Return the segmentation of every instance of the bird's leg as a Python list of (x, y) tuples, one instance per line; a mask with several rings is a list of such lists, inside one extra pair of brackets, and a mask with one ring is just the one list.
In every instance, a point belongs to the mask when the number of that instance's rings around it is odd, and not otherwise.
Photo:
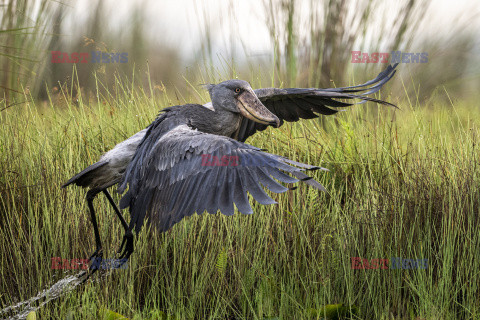
[(107, 190), (103, 190), (103, 192), (107, 198), (114, 210), (119, 219), (126, 233), (128, 229), (128, 225), (124, 219), (120, 211), (116, 205), (113, 199), (110, 194)]
[(124, 236), (120, 247), (118, 251), (117, 250), (117, 254), (121, 254), (119, 258), (119, 259), (124, 260), (122, 264), (128, 260), (129, 256), (133, 253), (134, 249), (134, 239), (133, 234), (131, 230), (127, 230)]
[(129, 230), (128, 229), (124, 236), (120, 247), (116, 254), (121, 254), (118, 258), (116, 268), (121, 268), (128, 260), (131, 254), (133, 253), (134, 249), (134, 242), (133, 233)]
[(121, 265), (120, 266), (124, 264), (127, 261), (134, 250), (134, 237), (132, 231), (134, 225), (132, 220), (130, 224), (130, 225), (126, 230), (120, 247), (118, 251), (117, 250), (117, 254), (120, 254)]
[(98, 260), (103, 258), (103, 252), (98, 226), (94, 209), (93, 204), (93, 200), (98, 193), (98, 191), (94, 189), (87, 191), (87, 202), (91, 216), (93, 226), (94, 230), (96, 246), (96, 251), (90, 256), (89, 260), (93, 262), (90, 268), (93, 270), (92, 273), (98, 270), (97, 264)]
[(124, 236), (120, 247), (118, 251), (117, 250), (117, 254), (120, 254), (119, 259), (121, 260), (121, 264), (120, 266), (124, 264), (127, 261), (134, 250), (134, 237), (132, 231), (133, 227), (133, 223), (131, 221), (131, 224), (127, 229)]
[(128, 225), (121, 214), (120, 210), (119, 210), (110, 194), (107, 190), (103, 190), (105, 195), (112, 206), (122, 225), (125, 231), (125, 233), (120, 247), (116, 254), (121, 254), (119, 258), (119, 265), (116, 266), (119, 268), (128, 260), (129, 256), (133, 253), (134, 249), (134, 242), (133, 233), (129, 229)]

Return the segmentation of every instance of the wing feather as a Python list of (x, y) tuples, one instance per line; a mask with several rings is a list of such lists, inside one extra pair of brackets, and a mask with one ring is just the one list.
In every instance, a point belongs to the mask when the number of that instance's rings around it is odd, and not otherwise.
[[(390, 106), (397, 107), (396, 106), (383, 100), (367, 97), (367, 95), (376, 93), (395, 75), (397, 64), (386, 67), (385, 71), (380, 72), (376, 78), (359, 85), (346, 87), (321, 89), (315, 88), (288, 88), (284, 89), (274, 88), (266, 88), (258, 89), (254, 91), (261, 102), (282, 121), (294, 122), (303, 119), (310, 119), (318, 117), (319, 114), (328, 115), (333, 115), (339, 111), (329, 108), (342, 108), (364, 103), (368, 101)], [(231, 136), (242, 142), (255, 133), (266, 129), (268, 125), (256, 124), (251, 120), (247, 119), (242, 119), (240, 129)], [(338, 100), (361, 100), (358, 102), (347, 102)]]
[[(319, 168), (296, 162), (288, 162), (286, 158), (266, 153), (259, 149), (226, 137), (203, 133), (192, 129), (185, 125), (180, 125), (165, 133), (161, 137), (153, 131), (144, 143), (153, 146), (148, 155), (142, 155), (142, 162), (135, 161), (136, 168), (129, 168), (131, 182), (126, 176), (122, 184), (129, 187), (121, 201), (121, 208), (129, 207), (132, 217), (130, 226), (138, 232), (147, 219), (161, 231), (167, 230), (182, 219), (195, 213), (201, 214), (206, 211), (213, 215), (219, 211), (226, 215), (234, 215), (234, 204), (242, 214), (253, 214), (249, 201), (248, 192), (258, 202), (265, 205), (277, 203), (265, 192), (264, 187), (277, 194), (289, 190), (278, 182), (291, 183), (300, 181), (290, 176), (307, 169)], [(213, 165), (202, 165), (202, 155), (208, 153), (220, 160), (224, 155), (238, 157), (238, 163), (233, 164), (218, 162)], [(152, 143), (149, 139), (157, 139), (157, 143)], [(314, 186), (318, 189), (324, 188), (319, 184)], [(154, 130), (162, 130), (161, 126)]]

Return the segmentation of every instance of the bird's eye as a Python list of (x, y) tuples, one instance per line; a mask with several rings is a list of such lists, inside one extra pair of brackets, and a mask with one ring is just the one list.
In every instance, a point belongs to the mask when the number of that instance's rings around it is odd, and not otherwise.
[(235, 92), (237, 93), (240, 93), (241, 91), (241, 89), (239, 88), (235, 88)]

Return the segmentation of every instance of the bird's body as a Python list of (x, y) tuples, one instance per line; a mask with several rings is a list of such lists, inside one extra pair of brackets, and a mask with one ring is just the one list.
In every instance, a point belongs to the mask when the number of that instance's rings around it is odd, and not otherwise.
[[(132, 136), (116, 145), (110, 150), (100, 157), (99, 161), (88, 167), (67, 181), (62, 187), (65, 187), (73, 183), (80, 186), (101, 191), (119, 183), (138, 146), (141, 142), (147, 132), (148, 128), (138, 132)], [(226, 127), (221, 125), (225, 119), (221, 118), (211, 109), (204, 105), (191, 104), (191, 105), (168, 107), (168, 118), (176, 118), (172, 121), (167, 119), (168, 126), (173, 126), (176, 124), (188, 124), (190, 121), (194, 127), (203, 132), (226, 136), (230, 136), (234, 131), (238, 129), (241, 120), (240, 116), (236, 116), (236, 119), (226, 119), (234, 125)], [(196, 121), (199, 117), (203, 119), (211, 120), (208, 124)]]
[(120, 182), (127, 166), (133, 157), (138, 146), (147, 132), (147, 129), (143, 129), (134, 135), (118, 144), (102, 156), (99, 161), (88, 167), (73, 177), (62, 186), (65, 187), (73, 183), (80, 186), (101, 191), (110, 187)]
[[(266, 153), (260, 149), (243, 143), (229, 137), (239, 129), (240, 122), (232, 118), (232, 126), (220, 132), (215, 125), (223, 115), (199, 106), (188, 105), (169, 108), (150, 126), (134, 157), (129, 165), (118, 191), (123, 194), (128, 184), (128, 190), (120, 202), (120, 208), (130, 208), (132, 218), (130, 225), (138, 232), (142, 226), (146, 216), (161, 231), (165, 231), (183, 218), (196, 212), (200, 214), (205, 211), (213, 214), (219, 211), (227, 215), (234, 214), (234, 202), (240, 212), (247, 214), (253, 213), (248, 201), (247, 191), (251, 193), (257, 201), (263, 204), (271, 204), (276, 202), (263, 192), (262, 185), (274, 192), (284, 192), (288, 189), (277, 183), (271, 176), (282, 182), (293, 183), (299, 181), (281, 172), (284, 171), (298, 176), (303, 169), (321, 169), (310, 165), (295, 163), (298, 167), (291, 166), (294, 162), (279, 156)], [(233, 165), (205, 165), (205, 156), (218, 159), (229, 157), (239, 160)], [(204, 108), (201, 113), (197, 108)]]
[[(253, 213), (248, 200), (247, 191), (261, 204), (276, 203), (264, 192), (265, 188), (277, 193), (289, 190), (282, 183), (294, 183), (300, 180), (320, 190), (325, 190), (320, 184), (304, 174), (303, 170), (313, 170), (322, 168), (289, 160), (243, 143), (250, 136), (256, 132), (264, 130), (270, 125), (278, 127), (285, 121), (295, 121), (314, 118), (321, 114), (329, 115), (338, 112), (335, 108), (353, 105), (336, 99), (358, 99), (391, 105), (387, 102), (364, 96), (378, 91), (395, 73), (394, 68), (390, 66), (375, 79), (358, 86), (327, 89), (282, 89), (270, 88), (253, 90), (247, 82), (240, 80), (231, 80), (208, 86), (212, 102), (205, 105), (191, 104), (166, 108), (148, 127), (114, 147), (97, 162), (73, 177), (64, 186), (74, 183), (91, 189), (87, 195), (97, 242), (97, 253), (102, 251), (95, 216), (91, 202), (98, 192), (105, 193), (120, 219), (130, 242), (132, 229), (139, 231), (146, 220), (152, 222), (161, 231), (166, 231), (185, 216), (206, 211), (212, 213), (220, 212), (227, 215), (234, 214), (234, 204), (240, 212), (247, 214)], [(118, 183), (120, 193), (125, 193), (120, 203), (121, 208), (129, 208), (131, 219), (128, 227), (106, 189)], [(205, 156), (220, 159), (227, 157), (238, 160), (235, 165), (205, 165)], [(133, 250), (133, 244), (128, 244), (123, 256), (129, 256)]]

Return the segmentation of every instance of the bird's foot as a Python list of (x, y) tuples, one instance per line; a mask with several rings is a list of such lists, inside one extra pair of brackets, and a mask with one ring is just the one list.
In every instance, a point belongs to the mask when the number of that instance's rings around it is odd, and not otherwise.
[(78, 278), (83, 278), (81, 282), (82, 284), (86, 281), (98, 270), (101, 263), (103, 259), (103, 250), (101, 247), (97, 247), (96, 251), (90, 256), (89, 261), (92, 262), (90, 266), (88, 271), (83, 272), (78, 275)]
[(97, 247), (96, 251), (90, 256), (89, 261), (93, 261), (97, 259), (98, 258), (102, 259), (103, 257), (103, 248), (101, 247)]
[(100, 250), (98, 253), (96, 252), (91, 256), (89, 260), (90, 260), (91, 264), (89, 269), (94, 273), (96, 270), (100, 269), (103, 259), (103, 250)]

